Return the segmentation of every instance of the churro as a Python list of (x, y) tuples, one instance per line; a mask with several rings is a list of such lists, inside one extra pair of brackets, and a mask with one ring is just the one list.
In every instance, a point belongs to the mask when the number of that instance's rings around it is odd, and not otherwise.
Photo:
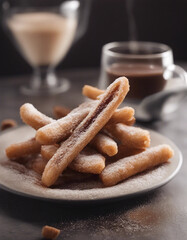
[(36, 133), (36, 140), (42, 144), (47, 144), (47, 145), (60, 142), (61, 141), (68, 137), (76, 127), (88, 114), (90, 110), (90, 108), (93, 104), (93, 102), (87, 102), (89, 103), (84, 103), (79, 106), (72, 111), (66, 116), (58, 120), (39, 129)]
[[(101, 173), (105, 166), (105, 157), (100, 154), (94, 150), (89, 147), (87, 147), (83, 149), (71, 163), (68, 167), (73, 170), (84, 173), (88, 173), (99, 174)], [(41, 148), (41, 154), (45, 159), (50, 160), (56, 152), (59, 147), (58, 145), (43, 145)]]
[(114, 138), (118, 139), (121, 143), (129, 148), (135, 148), (142, 149), (146, 148), (150, 146), (150, 135), (148, 131), (137, 127), (129, 126), (119, 123), (117, 124), (107, 124), (105, 127), (105, 128), (109, 134), (111, 134)]
[[(63, 140), (69, 136), (74, 129), (88, 114), (91, 107), (92, 105), (93, 107), (93, 102), (88, 102), (90, 103), (84, 103), (80, 105), (80, 106), (69, 113), (69, 114), (62, 118), (58, 120), (39, 129), (36, 134), (36, 140), (42, 144), (51, 144), (59, 142)], [(124, 122), (127, 124), (131, 125), (133, 124), (135, 119), (134, 116), (134, 112), (131, 107), (126, 107), (122, 109), (120, 109), (115, 111), (113, 115), (109, 121), (109, 123), (120, 122)]]
[(38, 129), (46, 125), (55, 121), (55, 120), (43, 114), (36, 109), (33, 105), (29, 103), (26, 103), (22, 105), (20, 109), (20, 115), (24, 123), (25, 123), (37, 130)]
[(57, 238), (59, 236), (60, 232), (60, 230), (56, 228), (55, 228), (47, 225), (43, 227), (42, 230), (42, 237), (48, 239), (52, 239), (52, 240)]
[(105, 157), (100, 154), (94, 150), (88, 147), (86, 147), (80, 152), (74, 160), (70, 163), (68, 167), (73, 170), (84, 173), (100, 174), (103, 170), (105, 167)]
[(50, 159), (45, 168), (42, 177), (42, 181), (46, 186), (50, 186), (55, 183), (55, 182), (59, 176), (67, 167), (84, 147), (88, 144), (103, 127), (108, 121), (110, 119), (114, 112), (124, 99), (126, 95), (129, 90), (129, 85), (128, 81), (124, 76), (115, 80), (107, 89), (103, 94), (101, 98), (98, 100), (97, 104), (94, 104), (86, 118), (75, 128), (72, 134), (66, 141), (62, 143), (60, 147), (51, 159)]
[(124, 145), (120, 144), (119, 146), (118, 144), (118, 153), (115, 155), (111, 157), (107, 157), (107, 163), (109, 162), (113, 162), (119, 160), (119, 159), (135, 155), (140, 153), (146, 150), (147, 149), (140, 149), (134, 148), (130, 148)]
[(93, 139), (90, 143), (91, 146), (95, 148), (101, 153), (106, 154), (106, 155), (111, 156), (115, 155), (118, 151), (117, 143), (110, 137), (105, 134), (102, 133), (98, 133)]
[(102, 181), (103, 182), (105, 186), (112, 186), (136, 174), (144, 171), (164, 163), (168, 162), (168, 161), (173, 155), (173, 150), (167, 145), (165, 144), (150, 148), (143, 152), (136, 155), (121, 159), (116, 162), (109, 165), (104, 169), (100, 176)]
[[(124, 107), (120, 109), (116, 109), (116, 110), (113, 115), (109, 121), (111, 123), (123, 123), (129, 125), (133, 125), (135, 121), (134, 113), (134, 109), (130, 107)], [(99, 95), (103, 94), (104, 92), (104, 90), (101, 90), (95, 87), (89, 86), (90, 85), (85, 85), (82, 90), (82, 94), (93, 100), (98, 99)]]
[(130, 107), (124, 107), (120, 109), (118, 109), (116, 110), (113, 115), (109, 121), (109, 124), (119, 123), (123, 123), (127, 125), (133, 125), (135, 121), (134, 113), (134, 109)]
[(95, 87), (88, 85), (84, 85), (83, 89), (82, 90), (82, 94), (87, 97), (94, 100), (98, 98), (98, 96), (104, 93), (104, 90), (101, 90)]
[(53, 109), (53, 113), (56, 119), (59, 119), (66, 116), (66, 115), (70, 113), (71, 110), (63, 106), (55, 106)]
[(105, 91), (86, 85), (83, 89), (83, 94), (93, 100), (82, 104), (78, 107), (71, 111), (65, 108), (57, 106), (54, 109), (54, 115), (59, 120), (55, 120), (41, 113), (31, 104), (24, 104), (20, 109), (20, 114), (23, 121), (32, 127), (37, 130), (34, 138), (21, 143), (13, 144), (6, 149), (6, 153), (9, 158), (36, 172), (31, 172), (37, 176), (42, 175), (41, 180), (43, 185), (54, 188), (60, 188), (62, 184), (81, 181), (84, 181), (89, 178), (100, 178), (105, 186), (112, 186), (136, 174), (147, 170), (167, 162), (173, 155), (173, 150), (167, 145), (162, 145), (146, 149), (150, 144), (150, 135), (148, 131), (137, 127), (131, 126), (135, 123), (134, 109), (130, 107), (125, 107), (117, 109), (124, 99), (129, 89), (128, 80), (124, 77), (116, 79)]
[(13, 144), (6, 148), (6, 154), (9, 159), (15, 160), (25, 156), (32, 155), (36, 154), (40, 152), (41, 146), (33, 137), (32, 139), (26, 140), (28, 141)]
[[(20, 109), (20, 114), (23, 121), (29, 125), (37, 130), (36, 136), (36, 140), (42, 144), (51, 144), (59, 142), (63, 140), (68, 137), (77, 125), (88, 115), (90, 108), (93, 104), (93, 101), (88, 103), (84, 103), (64, 117), (58, 120), (57, 121), (53, 119), (48, 117), (40, 112), (31, 104), (27, 103), (23, 105)], [(123, 122), (131, 126), (134, 122), (134, 110), (129, 107), (124, 107), (124, 108), (116, 110), (111, 118), (109, 122), (111, 123), (118, 122)]]
[(17, 126), (17, 122), (15, 120), (11, 119), (4, 119), (1, 123), (1, 124), (0, 128), (2, 131), (7, 129), (10, 128)]

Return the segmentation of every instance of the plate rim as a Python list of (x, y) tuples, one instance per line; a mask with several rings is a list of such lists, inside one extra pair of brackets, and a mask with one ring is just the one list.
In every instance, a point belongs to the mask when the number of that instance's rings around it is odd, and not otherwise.
[[(38, 200), (45, 201), (61, 203), (77, 204), (86, 203), (110, 202), (115, 201), (121, 200), (133, 197), (135, 197), (138, 195), (140, 195), (151, 192), (165, 185), (171, 181), (177, 174), (180, 170), (183, 162), (183, 156), (181, 151), (178, 147), (172, 140), (158, 132), (149, 128), (143, 127), (144, 129), (149, 131), (155, 135), (164, 138), (173, 145), (174, 145), (177, 151), (178, 155), (178, 164), (176, 168), (168, 177), (163, 180), (158, 184), (155, 185), (139, 191), (126, 194), (122, 194), (115, 196), (106, 197), (102, 197), (97, 199), (73, 199), (75, 200), (69, 199), (64, 199), (40, 196), (38, 195), (26, 193), (25, 192), (16, 190), (12, 188), (6, 186), (1, 183), (0, 184), (0, 188), (12, 194), (15, 194), (19, 196)], [(15, 130), (19, 130), (21, 128), (29, 128), (33, 129), (29, 126), (25, 125), (20, 125), (22, 126), (15, 127), (12, 129), (8, 129), (0, 133), (0, 137), (6, 134)]]

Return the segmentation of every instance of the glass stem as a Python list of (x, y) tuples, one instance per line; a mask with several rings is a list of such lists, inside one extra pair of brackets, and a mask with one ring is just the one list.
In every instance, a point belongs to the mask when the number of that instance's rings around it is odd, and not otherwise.
[(49, 88), (54, 87), (57, 85), (57, 79), (54, 72), (53, 68), (49, 68), (48, 66), (39, 66), (41, 67), (36, 67), (34, 70), (34, 75), (33, 79), (31, 83), (31, 87), (35, 89), (41, 89), (41, 88), (45, 89)]

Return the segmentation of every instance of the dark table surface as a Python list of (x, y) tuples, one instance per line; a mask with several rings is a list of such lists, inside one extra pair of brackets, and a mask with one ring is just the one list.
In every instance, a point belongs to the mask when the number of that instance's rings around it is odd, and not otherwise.
[[(5, 240), (17, 239), (22, 240), (29, 239), (41, 239), (41, 229), (43, 225), (51, 225), (62, 229), (59, 239), (67, 240), (80, 239), (101, 240), (120, 239), (165, 240), (182, 240), (187, 239), (187, 164), (186, 160), (187, 156), (187, 98), (184, 99), (172, 120), (166, 122), (160, 121), (147, 124), (143, 124), (143, 126), (153, 129), (168, 137), (176, 143), (183, 153), (184, 160), (182, 168), (177, 176), (165, 186), (150, 193), (128, 199), (110, 203), (79, 205), (71, 205), (41, 201), (15, 195), (0, 189), (0, 239)], [(29, 77), (27, 76), (5, 79), (0, 79), (0, 121), (6, 118), (11, 118), (16, 119), (20, 125), (19, 110), (20, 105), (26, 102), (32, 102), (38, 109), (47, 114), (51, 114), (53, 105), (65, 105), (73, 107), (82, 101), (81, 93), (81, 89), (84, 84), (97, 85), (98, 74), (98, 70), (86, 70), (77, 70), (65, 71), (63, 74), (71, 80), (72, 84), (70, 92), (61, 95), (48, 98), (34, 97), (26, 97), (20, 94), (19, 87), (28, 81)]]

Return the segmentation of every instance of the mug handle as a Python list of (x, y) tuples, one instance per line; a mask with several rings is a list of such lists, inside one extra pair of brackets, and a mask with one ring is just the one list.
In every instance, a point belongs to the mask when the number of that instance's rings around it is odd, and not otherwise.
[[(182, 100), (183, 98), (187, 96), (187, 74), (185, 70), (179, 66), (172, 64), (165, 70), (167, 74), (175, 76), (179, 78), (184, 82), (181, 86), (172, 87), (164, 91), (159, 92), (147, 97), (143, 100), (139, 106), (136, 111), (136, 118), (142, 121), (148, 121), (164, 119), (166, 115), (167, 115), (175, 111)], [(168, 108), (164, 108), (166, 105), (166, 107), (171, 106)], [(169, 84), (170, 80), (168, 80)]]

